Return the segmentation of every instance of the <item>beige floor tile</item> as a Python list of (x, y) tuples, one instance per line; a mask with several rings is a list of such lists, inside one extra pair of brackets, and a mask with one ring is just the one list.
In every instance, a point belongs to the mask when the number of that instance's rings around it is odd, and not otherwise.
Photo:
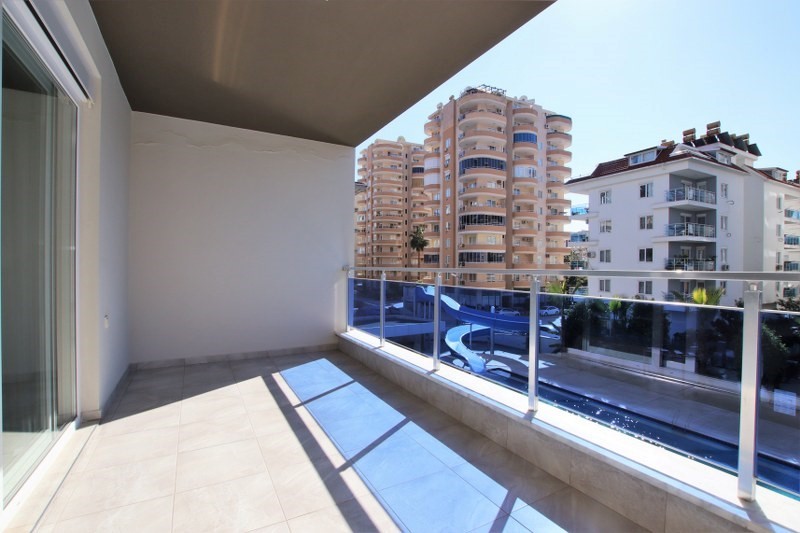
[(88, 533), (95, 532), (134, 533), (145, 532), (150, 533), (167, 532), (171, 531), (172, 521), (173, 496), (164, 497), (90, 514), (56, 523), (54, 529), (55, 533)]
[(170, 495), (175, 491), (176, 463), (177, 455), (168, 456), (78, 473), (74, 480), (74, 490), (59, 519), (63, 520)]
[(401, 531), (383, 508), (372, 496), (368, 496), (344, 502), (334, 506), (330, 506), (289, 520), (289, 526), (292, 533), (314, 533), (323, 532), (327, 533), (340, 532), (366, 532), (379, 531), (383, 533), (397, 531)]
[(119, 435), (104, 436), (100, 433), (94, 437), (99, 441), (93, 449), (84, 469), (89, 470), (108, 467), (158, 457), (174, 455), (177, 451), (178, 445), (178, 426), (141, 431)]
[(314, 463), (308, 462), (290, 463), (277, 463), (268, 469), (287, 519), (292, 518), (349, 500), (355, 497), (370, 494), (370, 490), (352, 468), (337, 469), (319, 461)]
[(262, 410), (250, 412), (247, 415), (250, 421), (256, 436), (279, 434), (289, 432), (293, 432), (293, 426), (298, 424), (297, 418), (291, 411), (286, 413), (280, 410), (271, 409), (273, 410)]
[(135, 411), (128, 413), (118, 410), (110, 420), (105, 421), (98, 426), (98, 433), (103, 437), (107, 436), (118, 435), (146, 430), (166, 428), (179, 425), (180, 419), (180, 401), (141, 411)]
[(194, 533), (209, 531), (249, 531), (285, 521), (275, 490), (267, 474), (247, 477), (175, 494), (173, 521), (173, 531)]
[(176, 486), (176, 491), (180, 492), (236, 479), (255, 474), (264, 474), (267, 470), (256, 438), (184, 452), (178, 454)]
[(267, 410), (280, 410), (286, 408), (293, 408), (290, 402), (284, 398), (282, 399), (276, 398), (271, 391), (263, 391), (259, 392), (242, 392), (241, 397), (248, 412), (262, 411)]
[(242, 399), (237, 396), (222, 396), (224, 397), (208, 398), (198, 397), (186, 399), (181, 402), (181, 424), (186, 424), (201, 421), (209, 421), (244, 416), (246, 412)]
[(180, 425), (178, 451), (183, 452), (248, 439), (256, 437), (249, 419), (246, 415), (227, 419), (220, 419), (211, 423), (203, 421)]
[(252, 531), (249, 533), (291, 533), (287, 522), (281, 522), (276, 524), (262, 528), (259, 528)]

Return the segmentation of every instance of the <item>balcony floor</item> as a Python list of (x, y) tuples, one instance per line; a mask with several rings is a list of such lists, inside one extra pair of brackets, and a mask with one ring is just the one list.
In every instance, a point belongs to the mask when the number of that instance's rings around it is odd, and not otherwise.
[(640, 531), (639, 526), (511, 453), (376, 374), (339, 351), (138, 371), (132, 375), (110, 418), (96, 427), (37, 526), (39, 531), (378, 531), (523, 531), (527, 530)]

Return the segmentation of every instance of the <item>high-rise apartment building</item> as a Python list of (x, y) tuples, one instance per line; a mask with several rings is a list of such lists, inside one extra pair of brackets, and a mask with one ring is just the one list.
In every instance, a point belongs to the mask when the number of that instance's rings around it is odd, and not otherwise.
[[(397, 141), (377, 140), (361, 153), (358, 162), (358, 171), (360, 178), (356, 183), (355, 229), (356, 233), (356, 265), (381, 268), (402, 267), (417, 267), (418, 256), (409, 246), (409, 235), (413, 230), (415, 221), (427, 216), (430, 209), (428, 200), (423, 193), (423, 161), (424, 151), (422, 145), (405, 141), (401, 136)], [(407, 275), (395, 272), (387, 272), (388, 279), (407, 279)]]
[[(761, 151), (749, 141), (749, 136), (721, 132), (719, 122), (708, 124), (706, 134), (698, 137), (694, 129), (684, 131), (681, 143), (668, 142), (627, 154), (622, 158), (599, 164), (591, 175), (569, 181), (569, 192), (588, 194), (589, 206), (573, 208), (573, 218), (588, 221), (589, 233), (587, 243), (589, 268), (605, 270), (650, 270), (751, 271), (800, 270), (800, 186), (797, 179), (790, 180), (786, 170), (778, 168), (754, 168)], [(711, 287), (723, 282), (617, 278), (613, 280), (594, 279), (590, 280), (589, 293), (596, 295), (640, 297), (649, 299), (691, 294), (698, 286)], [(778, 299), (797, 295), (798, 283), (777, 283), (764, 287), (764, 302), (768, 304)], [(726, 287), (723, 303), (731, 304), (742, 295), (741, 282)]]
[[(570, 175), (571, 118), (547, 110), (524, 97), (512, 98), (496, 87), (467, 88), (460, 96), (438, 106), (425, 125), (424, 149), (412, 143), (377, 141), (364, 151), (359, 161), (359, 173), (368, 189), (357, 198), (357, 264), (361, 266), (416, 266), (417, 259), (408, 246), (408, 233), (421, 224), (430, 243), (423, 255), (423, 266), (506, 269), (567, 268), (569, 232), (563, 228), (569, 221), (570, 201), (565, 198), (565, 181)], [(493, 288), (527, 288), (530, 281), (520, 276), (501, 277), (490, 274), (463, 274), (460, 280), (445, 274), (445, 284)]]

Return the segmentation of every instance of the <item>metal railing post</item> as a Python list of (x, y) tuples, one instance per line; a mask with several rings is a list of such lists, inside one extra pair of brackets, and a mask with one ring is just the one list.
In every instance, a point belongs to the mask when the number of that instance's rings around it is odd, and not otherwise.
[(382, 270), (380, 278), (380, 305), (379, 318), (380, 322), (379, 331), (380, 347), (383, 348), (385, 344), (385, 317), (386, 295), (386, 272)]
[(528, 384), (528, 406), (530, 411), (535, 412), (538, 410), (538, 388), (539, 346), (539, 305), (538, 296), (540, 289), (540, 282), (538, 277), (532, 276), (530, 286), (529, 319), (529, 361)]
[(434, 325), (433, 332), (433, 349), (432, 353), (433, 363), (433, 369), (437, 372), (440, 368), (439, 350), (440, 338), (440, 304), (441, 282), (441, 274), (437, 272), (435, 277), (433, 318)]
[(354, 303), (355, 295), (355, 271), (349, 268), (348, 267), (346, 275), (346, 287), (347, 295), (345, 299), (346, 310), (345, 314), (346, 320), (345, 329), (346, 333), (352, 329), (351, 324), (354, 324), (354, 313), (355, 307)]
[(760, 313), (762, 302), (762, 283), (749, 283), (749, 289), (744, 292), (741, 384), (738, 464), (738, 498), (753, 502), (756, 498), (756, 481), (757, 435), (761, 376), (759, 360), (761, 326), (760, 321)]

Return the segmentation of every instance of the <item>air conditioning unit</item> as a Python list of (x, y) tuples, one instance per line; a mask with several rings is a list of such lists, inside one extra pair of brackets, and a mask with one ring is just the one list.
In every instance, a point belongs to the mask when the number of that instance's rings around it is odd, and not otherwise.
[(784, 270), (783, 269), (783, 265), (778, 264), (778, 265), (775, 266), (775, 270), (778, 271)]
[(588, 258), (595, 258), (596, 256), (596, 252), (590, 251), (592, 252), (588, 252), (587, 255)]
[(721, 270), (723, 271), (727, 271), (730, 270), (730, 265), (726, 264), (722, 264), (721, 266)]

